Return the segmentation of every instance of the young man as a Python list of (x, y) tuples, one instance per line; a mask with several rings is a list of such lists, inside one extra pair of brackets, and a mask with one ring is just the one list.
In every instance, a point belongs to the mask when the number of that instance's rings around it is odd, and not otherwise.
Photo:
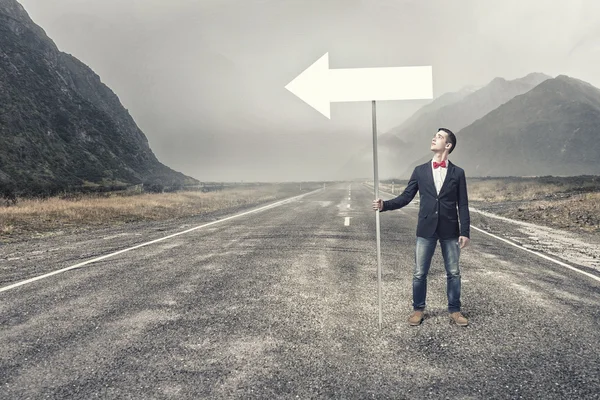
[(440, 128), (433, 137), (430, 150), (434, 153), (432, 160), (415, 168), (404, 192), (394, 199), (385, 201), (378, 199), (373, 201), (373, 209), (382, 212), (402, 208), (411, 202), (418, 191), (420, 195), (420, 203), (416, 235), (415, 264), (413, 275), (413, 312), (409, 319), (410, 325), (419, 325), (423, 320), (426, 301), (427, 277), (434, 252), (439, 240), (444, 261), (447, 278), (447, 287), (448, 309), (450, 317), (457, 325), (466, 326), (469, 322), (461, 313), (461, 278), (459, 266), (460, 251), (470, 243), (470, 224), (466, 180), (464, 170), (449, 161), (448, 156), (456, 147), (456, 137), (450, 129)]

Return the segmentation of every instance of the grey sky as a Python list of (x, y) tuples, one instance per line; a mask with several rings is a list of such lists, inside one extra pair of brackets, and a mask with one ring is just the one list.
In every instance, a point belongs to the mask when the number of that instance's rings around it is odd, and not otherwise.
[[(525, 1), (363, 0), (18, 0), (61, 50), (72, 54), (91, 67), (118, 96), (145, 133), (155, 154), (164, 164), (201, 180), (251, 181), (340, 179), (339, 169), (356, 150), (372, 144), (370, 103), (333, 103), (330, 121), (286, 90), (284, 86), (327, 51), (333, 68), (433, 65), (434, 96), (470, 85), (482, 86), (498, 76), (511, 80), (535, 71), (551, 75), (566, 74), (600, 86), (600, 2), (593, 0)], [(378, 112), (380, 132), (386, 132), (428, 101), (380, 102)]]

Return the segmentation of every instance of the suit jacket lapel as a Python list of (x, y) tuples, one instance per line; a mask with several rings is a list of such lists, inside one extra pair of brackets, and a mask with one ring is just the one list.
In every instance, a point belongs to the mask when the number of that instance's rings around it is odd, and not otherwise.
[(431, 162), (431, 159), (426, 166), (426, 168), (427, 168), (425, 176), (426, 176), (429, 182), (428, 183), (428, 187), (431, 189), (434, 196), (437, 195), (437, 191), (436, 191)]
[[(448, 159), (448, 168), (445, 179), (440, 190), (440, 195), (442, 194), (444, 190), (447, 186), (447, 184), (453, 175), (454, 171), (454, 166)], [(432, 174), (432, 178), (433, 180), (433, 176)], [(434, 189), (435, 191), (435, 187), (434, 185)]]

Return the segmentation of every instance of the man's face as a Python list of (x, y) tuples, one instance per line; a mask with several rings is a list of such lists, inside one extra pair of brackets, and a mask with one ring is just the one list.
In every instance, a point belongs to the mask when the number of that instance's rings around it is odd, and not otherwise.
[(444, 150), (447, 143), (447, 133), (443, 131), (438, 131), (434, 136), (432, 139), (431, 144), (431, 151), (437, 152), (438, 151), (442, 151)]

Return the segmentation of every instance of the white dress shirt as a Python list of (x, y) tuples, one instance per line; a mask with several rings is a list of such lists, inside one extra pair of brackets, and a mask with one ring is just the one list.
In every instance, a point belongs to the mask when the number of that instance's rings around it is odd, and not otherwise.
[(440, 191), (447, 174), (448, 165), (449, 161), (448, 159), (444, 160), (446, 161), (446, 168), (441, 167), (441, 166), (436, 169), (433, 168), (433, 164), (434, 160), (432, 158), (431, 165), (435, 185), (438, 195)]

